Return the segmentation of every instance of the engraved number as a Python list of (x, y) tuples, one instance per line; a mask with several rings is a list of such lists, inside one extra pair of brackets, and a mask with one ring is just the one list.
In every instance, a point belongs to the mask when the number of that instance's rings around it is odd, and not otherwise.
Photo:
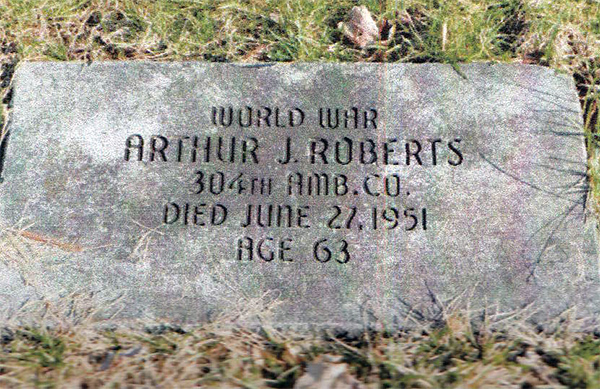
[[(326, 263), (330, 261), (334, 255), (332, 251), (334, 245), (330, 245), (328, 239), (323, 239), (316, 241), (313, 247), (313, 255), (316, 260), (322, 263)], [(336, 261), (339, 263), (344, 264), (350, 261), (350, 254), (348, 250), (348, 244), (346, 240), (340, 240), (339, 242), (340, 246), (338, 251), (339, 255), (337, 255)]]

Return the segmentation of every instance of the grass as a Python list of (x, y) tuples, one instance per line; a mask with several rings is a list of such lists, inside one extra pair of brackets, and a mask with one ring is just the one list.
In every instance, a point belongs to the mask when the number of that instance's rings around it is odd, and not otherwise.
[[(84, 61), (137, 59), (266, 62), (296, 61), (443, 62), (497, 61), (537, 64), (573, 74), (581, 100), (588, 143), (590, 178), (594, 206), (600, 203), (600, 161), (596, 147), (600, 126), (597, 109), (600, 105), (600, 0), (395, 0), (363, 1), (289, 0), (163, 0), (0, 0), (0, 94), (3, 98), (3, 118), (10, 100), (10, 82), (16, 63), (26, 60)], [(450, 312), (439, 325), (424, 324), (421, 330), (392, 333), (368, 333), (355, 337), (326, 334), (301, 335), (264, 329), (258, 332), (224, 329), (212, 324), (184, 330), (167, 326), (101, 331), (87, 323), (63, 325), (51, 329), (8, 326), (0, 331), (0, 386), (70, 387), (181, 386), (288, 387), (310, 383), (312, 373), (335, 379), (342, 387), (494, 387), (499, 386), (600, 388), (600, 334), (572, 332), (568, 320), (547, 333), (520, 322), (500, 331), (488, 326), (473, 326), (470, 319)], [(337, 27), (355, 5), (365, 5), (379, 23), (386, 21), (395, 31), (389, 40), (362, 49), (356, 48)]]
[(1, 387), (18, 387), (25, 385), (40, 387), (79, 387), (83, 388), (144, 386), (177, 387), (264, 387), (285, 388), (310, 381), (312, 375), (330, 378), (343, 388), (360, 387), (398, 388), (403, 387), (433, 388), (442, 387), (561, 387), (600, 388), (600, 335), (571, 333), (565, 323), (561, 323), (561, 331), (541, 332), (526, 326), (513, 325), (500, 331), (484, 327), (475, 328), (463, 317), (456, 315), (447, 318), (446, 325), (436, 328), (424, 326), (419, 331), (387, 333), (367, 333), (354, 337), (326, 333), (301, 335), (264, 328), (261, 332), (239, 329), (224, 329), (212, 324), (187, 330), (167, 325), (147, 326), (140, 330), (99, 330), (83, 325), (51, 330), (27, 328), (1, 330), (0, 379)]
[[(513, 61), (528, 56), (556, 67), (574, 66), (598, 56), (600, 27), (599, 23), (600, 7), (597, 1), (497, 0), (493, 1), (457, 0), (448, 1), (420, 0), (355, 1), (345, 0), (330, 2), (323, 0), (248, 0), (244, 1), (174, 0), (157, 2), (146, 0), (1, 0), (0, 5), (0, 39), (4, 45), (14, 43), (21, 58), (33, 60), (87, 60), (136, 58), (223, 61), (360, 61), (372, 59), (412, 62), (435, 61), (439, 62), (484, 60)], [(396, 33), (387, 47), (364, 52), (344, 43), (337, 25), (356, 4), (366, 5), (378, 20), (387, 19), (396, 26)], [(578, 58), (566, 58), (572, 53)]]
[(540, 332), (526, 325), (514, 325), (498, 330), (484, 326), (475, 327), (465, 317), (455, 314), (447, 317), (445, 325), (435, 328), (424, 325), (421, 329), (408, 332), (382, 333), (365, 333), (356, 337), (326, 333), (302, 335), (265, 328), (259, 332), (240, 329), (225, 329), (213, 324), (188, 329), (164, 325), (147, 326), (139, 330), (118, 329), (97, 330), (87, 325), (65, 326), (51, 330), (32, 328), (2, 329), (0, 341), (0, 386), (7, 387), (30, 385), (38, 387), (126, 387), (132, 386), (189, 387), (264, 387), (285, 388), (310, 381), (312, 375), (330, 378), (343, 388), (360, 387), (381, 387), (388, 388), (411, 387), (427, 388), (448, 387), (565, 387), (600, 388), (600, 335), (569, 332), (568, 323), (561, 323), (560, 331)]

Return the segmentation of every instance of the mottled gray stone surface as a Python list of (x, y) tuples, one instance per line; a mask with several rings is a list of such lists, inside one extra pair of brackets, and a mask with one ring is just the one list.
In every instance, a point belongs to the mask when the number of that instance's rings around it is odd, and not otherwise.
[[(25, 301), (58, 300), (93, 291), (93, 304), (118, 317), (193, 322), (217, 319), (222, 314), (241, 324), (256, 323), (258, 315), (277, 324), (359, 327), (367, 323), (391, 326), (415, 324), (406, 315), (429, 317), (452, 298), (474, 310), (489, 306), (502, 312), (525, 307), (535, 320), (544, 320), (575, 306), (579, 315), (595, 318), (600, 310), (595, 216), (586, 211), (586, 155), (580, 108), (572, 79), (546, 68), (518, 65), (474, 64), (461, 66), (461, 75), (448, 65), (306, 64), (263, 66), (196, 63), (96, 63), (91, 64), (27, 63), (18, 68), (0, 187), (0, 280), (1, 316), (15, 318)], [(243, 227), (247, 206), (291, 206), (293, 223), (266, 228), (255, 225)], [(212, 122), (212, 107), (253, 108), (253, 125), (242, 129), (236, 119), (226, 128)], [(348, 128), (320, 128), (319, 109), (349, 109)], [(314, 174), (327, 173), (317, 197)], [(216, 160), (219, 136), (223, 142), (223, 161)], [(235, 140), (234, 163), (228, 160), (232, 136)], [(203, 192), (196, 182), (200, 170), (205, 178)], [(175, 218), (173, 202), (181, 208), (178, 222), (170, 224)], [(358, 108), (358, 128), (354, 128), (352, 107)], [(292, 151), (291, 163), (285, 163), (288, 140)], [(190, 205), (187, 225), (183, 224), (186, 203)], [(205, 151), (208, 136), (211, 140), (208, 164)], [(249, 242), (252, 238), (253, 260), (248, 259)], [(298, 172), (304, 177), (301, 193), (298, 186)], [(383, 194), (385, 176), (390, 192)], [(193, 160), (193, 142), (199, 145)], [(195, 206), (201, 212), (193, 222)]]

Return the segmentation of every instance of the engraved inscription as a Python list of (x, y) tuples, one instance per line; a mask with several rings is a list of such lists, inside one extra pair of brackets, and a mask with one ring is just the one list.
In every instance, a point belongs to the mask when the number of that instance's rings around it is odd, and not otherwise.
[[(237, 129), (235, 134), (204, 135), (188, 134), (178, 136), (130, 134), (124, 141), (124, 162), (129, 163), (180, 165), (190, 170), (189, 180), (181, 183), (186, 189), (181, 201), (165, 200), (158, 214), (163, 225), (173, 228), (179, 226), (215, 229), (226, 227), (241, 228), (245, 233), (231, 243), (237, 261), (288, 262), (314, 260), (320, 263), (350, 264), (356, 255), (352, 243), (346, 239), (319, 236), (319, 231), (368, 233), (425, 233), (430, 230), (435, 217), (417, 195), (411, 193), (410, 182), (402, 172), (411, 169), (459, 168), (465, 161), (462, 138), (458, 136), (452, 138), (430, 137), (404, 139), (397, 137), (373, 137), (371, 131), (378, 129), (378, 109), (351, 107), (346, 109), (321, 107), (314, 109), (295, 107), (212, 106), (208, 112), (211, 125), (217, 129)], [(310, 126), (319, 126), (322, 136), (304, 137), (301, 132), (286, 136), (274, 149), (268, 138), (269, 130), (275, 128), (301, 129)], [(314, 235), (313, 248), (296, 250), (294, 239), (286, 235), (285, 231), (302, 231)], [(245, 171), (244, 166), (262, 166), (261, 173)], [(359, 167), (353, 175), (335, 168), (345, 169), (348, 165)], [(278, 165), (286, 168), (276, 173)]]

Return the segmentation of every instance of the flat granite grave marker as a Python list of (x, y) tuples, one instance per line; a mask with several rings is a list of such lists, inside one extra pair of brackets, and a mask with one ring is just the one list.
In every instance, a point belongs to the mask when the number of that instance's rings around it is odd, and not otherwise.
[(501, 311), (533, 307), (532, 318), (543, 321), (571, 308), (595, 321), (599, 308), (596, 217), (587, 211), (587, 160), (580, 107), (572, 78), (542, 67), (501, 64), (462, 64), (460, 72), (442, 64), (310, 64), (254, 65), (197, 63), (99, 62), (91, 64), (25, 63), (16, 72), (8, 135), (3, 146), (0, 192), (0, 295), (3, 318), (17, 316), (24, 303), (66, 298), (75, 293), (94, 292), (94, 304), (119, 319), (161, 319), (188, 323), (212, 320), (222, 315), (247, 326), (261, 318), (279, 325), (361, 327), (365, 325), (410, 326), (409, 315), (426, 316), (442, 303), (460, 295), (474, 310), (492, 306)]

